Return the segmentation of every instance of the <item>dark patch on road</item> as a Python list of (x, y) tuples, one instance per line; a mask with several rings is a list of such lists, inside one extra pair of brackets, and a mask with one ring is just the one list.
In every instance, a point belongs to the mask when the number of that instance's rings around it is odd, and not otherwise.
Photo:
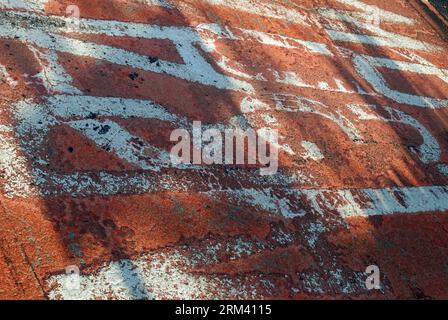
[(108, 125), (102, 125), (99, 131), (98, 130), (98, 134), (105, 134), (110, 130), (110, 126)]
[(448, 1), (444, 0), (429, 0), (430, 3), (437, 9), (439, 13), (445, 17), (447, 20), (448, 18)]
[(137, 74), (139, 73), (133, 72), (129, 74), (129, 78), (134, 81), (134, 80), (138, 78), (139, 75)]
[(149, 56), (148, 58), (150, 63), (153, 63), (158, 61), (158, 58), (157, 57), (153, 57)]

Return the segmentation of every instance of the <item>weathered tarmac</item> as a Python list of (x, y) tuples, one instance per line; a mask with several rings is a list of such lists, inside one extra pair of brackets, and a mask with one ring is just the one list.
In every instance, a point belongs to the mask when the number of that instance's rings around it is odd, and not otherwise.
[[(69, 0), (0, 0), (0, 231), (0, 299), (335, 299), (448, 299), (448, 41), (445, 27), (419, 1), (343, 0)], [(274, 175), (261, 175), (257, 165), (224, 165), (174, 166), (165, 161), (173, 145), (169, 135), (176, 128), (190, 128), (194, 120), (210, 128), (270, 128), (278, 130), (279, 171)], [(381, 289), (366, 288), (367, 266), (379, 267)], [(70, 282), (65, 270), (69, 265), (80, 269), (79, 287)]]

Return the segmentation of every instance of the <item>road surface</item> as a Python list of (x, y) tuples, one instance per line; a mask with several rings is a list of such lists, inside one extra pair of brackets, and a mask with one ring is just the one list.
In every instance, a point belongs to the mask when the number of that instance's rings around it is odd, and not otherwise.
[[(202, 299), (206, 298), (241, 299), (323, 299), (340, 298), (371, 299), (448, 298), (448, 44), (443, 26), (418, 1), (344, 0), (185, 0), (0, 0), (0, 256), (0, 299)], [(262, 176), (258, 165), (216, 165), (176, 166), (166, 160), (173, 145), (169, 134), (180, 127), (189, 131), (194, 121), (201, 121), (203, 127), (219, 129), (277, 129), (278, 141), (270, 146), (278, 151), (278, 172)], [(379, 287), (368, 287), (369, 265), (379, 276)]]

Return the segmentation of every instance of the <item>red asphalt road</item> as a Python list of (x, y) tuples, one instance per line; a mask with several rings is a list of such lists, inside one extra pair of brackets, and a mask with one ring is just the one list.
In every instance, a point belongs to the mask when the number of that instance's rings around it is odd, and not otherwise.
[[(377, 298), (448, 298), (448, 46), (443, 28), (417, 1), (345, 0), (259, 1), (199, 1), (75, 0), (23, 1), (0, 1), (0, 92), (0, 299), (210, 298)], [(270, 127), (279, 130), (279, 174), (262, 177), (254, 166), (202, 165), (200, 171), (153, 164), (158, 152), (171, 150), (170, 132), (195, 120), (211, 126)], [(366, 266), (377, 265), (382, 278), (379, 291), (365, 288)], [(65, 267), (75, 265), (81, 271), (80, 290), (66, 288)], [(79, 7), (80, 22), (64, 19), (69, 4)]]

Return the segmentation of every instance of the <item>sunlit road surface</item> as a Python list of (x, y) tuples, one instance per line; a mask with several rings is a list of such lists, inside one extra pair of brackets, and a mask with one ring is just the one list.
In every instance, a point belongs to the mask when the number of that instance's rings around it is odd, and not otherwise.
[[(443, 29), (417, 1), (345, 0), (258, 1), (242, 0), (70, 0), (0, 0), (0, 265), (0, 298), (69, 299), (168, 299), (189, 298), (288, 299), (341, 298), (373, 299), (410, 298), (448, 298), (448, 47)], [(173, 145), (169, 134), (176, 128), (190, 128), (194, 120), (213, 128), (272, 128), (278, 130), (279, 169), (275, 175), (260, 175), (259, 167), (239, 165), (174, 166), (162, 161)], [(374, 265), (380, 272), (380, 289), (368, 289), (366, 267)], [(77, 281), (66, 274), (66, 267), (81, 270)]]

